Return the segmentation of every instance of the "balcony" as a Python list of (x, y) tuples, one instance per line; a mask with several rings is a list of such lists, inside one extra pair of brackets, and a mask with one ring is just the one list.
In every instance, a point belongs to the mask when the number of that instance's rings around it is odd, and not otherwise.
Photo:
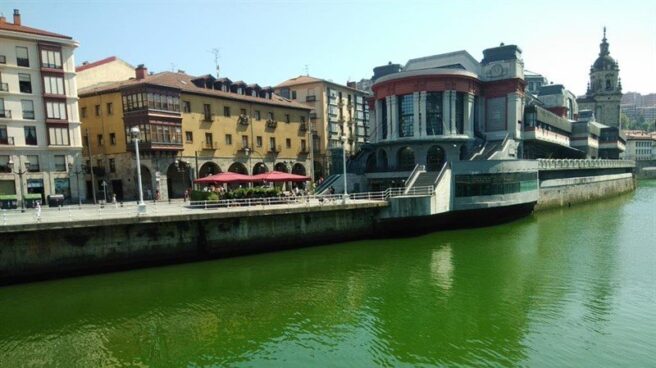
[(12, 115), (10, 110), (0, 110), (0, 118), (2, 118), (11, 119)]
[(202, 144), (202, 149), (205, 150), (214, 150), (218, 149), (218, 142), (210, 141), (204, 141)]
[(303, 132), (307, 131), (308, 130), (308, 126), (306, 122), (302, 122), (301, 124), (300, 122), (299, 130)]
[(214, 122), (214, 114), (209, 114), (205, 113), (202, 121), (205, 122)]
[(248, 116), (244, 114), (240, 114), (238, 118), (238, 124), (242, 126), (247, 126), (249, 123), (249, 118)]
[(23, 111), (22, 116), (23, 114), (23, 119), (34, 120), (35, 118), (35, 112), (33, 111)]
[(299, 155), (306, 155), (310, 153), (308, 147), (301, 147), (299, 151)]
[(523, 133), (524, 139), (529, 140), (538, 140), (552, 143), (564, 146), (570, 146), (570, 139), (568, 136), (552, 131), (547, 130), (540, 128), (526, 127)]
[(8, 83), (3, 83), (5, 82), (1, 83), (0, 84), (0, 91), (5, 92), (9, 92)]
[(268, 152), (275, 155), (281, 152), (281, 147), (279, 144), (278, 146), (274, 146), (270, 147)]
[(270, 129), (276, 129), (277, 125), (277, 121), (275, 120), (268, 119), (266, 122), (266, 127)]
[(306, 96), (306, 102), (314, 102), (318, 99), (315, 98), (317, 97), (313, 95), (310, 95)]
[(12, 146), (15, 145), (14, 141), (14, 137), (0, 137), (0, 145), (8, 145)]

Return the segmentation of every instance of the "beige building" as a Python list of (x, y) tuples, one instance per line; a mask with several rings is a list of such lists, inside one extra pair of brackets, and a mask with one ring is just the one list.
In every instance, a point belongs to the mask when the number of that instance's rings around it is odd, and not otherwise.
[(122, 81), (135, 77), (135, 67), (115, 56), (113, 56), (94, 62), (84, 62), (76, 68), (78, 89), (84, 88), (102, 83)]
[[(283, 82), (275, 87), (275, 92), (284, 98), (302, 103), (312, 108), (311, 116), (313, 150), (315, 158), (315, 174), (317, 178), (321, 176), (325, 177), (333, 173), (338, 173), (342, 171), (342, 146), (346, 151), (347, 157), (355, 155), (366, 142), (369, 112), (366, 92), (325, 80), (307, 76), (300, 76)], [(342, 140), (344, 136), (346, 140), (345, 147)]]
[(80, 156), (82, 145), (79, 117), (74, 52), (78, 45), (71, 37), (25, 26), (21, 23), (21, 16), (18, 10), (14, 10), (13, 23), (0, 16), (0, 195), (14, 197), (21, 202), (24, 192), (45, 201), (48, 195), (59, 194), (75, 202), (85, 195), (84, 188), (80, 188), (76, 179), (80, 172)]
[(308, 106), (282, 98), (273, 93), (273, 89), (226, 78), (217, 79), (210, 75), (196, 77), (180, 72), (164, 72), (150, 75), (144, 65), (139, 65), (132, 79), (110, 83), (101, 83), (80, 90), (80, 109), (83, 122), (86, 160), (92, 169), (87, 177), (89, 190), (94, 189), (101, 200), (104, 195), (102, 184), (106, 182), (108, 194), (115, 193), (119, 199), (136, 199), (136, 158), (134, 152), (134, 143), (128, 133), (133, 126), (141, 130), (140, 149), (142, 180), (146, 199), (152, 199), (159, 190), (161, 199), (182, 197), (186, 189), (192, 186), (193, 179), (227, 171), (248, 174), (257, 174), (274, 170), (310, 176), (312, 172), (308, 122), (310, 110)]
[(656, 133), (651, 133), (643, 131), (634, 130), (632, 131), (624, 131), (626, 138), (626, 150), (624, 153), (624, 158), (626, 159), (639, 161), (644, 160), (656, 160)]

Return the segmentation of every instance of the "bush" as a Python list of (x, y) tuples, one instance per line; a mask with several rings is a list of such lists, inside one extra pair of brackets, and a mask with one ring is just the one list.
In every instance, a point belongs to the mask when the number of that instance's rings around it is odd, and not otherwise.
[(240, 199), (261, 198), (265, 198), (276, 197), (280, 196), (281, 192), (279, 190), (271, 188), (241, 188), (229, 192), (225, 194), (225, 199)]
[(200, 191), (195, 190), (191, 192), (191, 200), (194, 201), (215, 201), (219, 199), (219, 197), (218, 193), (201, 191)]

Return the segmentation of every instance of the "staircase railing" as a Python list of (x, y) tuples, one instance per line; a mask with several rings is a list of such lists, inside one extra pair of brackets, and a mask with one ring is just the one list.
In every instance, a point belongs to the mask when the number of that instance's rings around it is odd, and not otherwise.
[(405, 191), (408, 191), (416, 181), (419, 175), (420, 174), (426, 171), (426, 169), (425, 165), (416, 164), (413, 170), (409, 176), (405, 184)]

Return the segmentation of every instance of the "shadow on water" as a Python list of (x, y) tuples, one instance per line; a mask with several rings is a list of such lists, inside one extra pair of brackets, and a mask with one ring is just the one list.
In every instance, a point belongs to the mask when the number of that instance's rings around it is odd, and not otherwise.
[[(420, 365), (468, 366), (567, 365), (578, 353), (593, 350), (589, 342), (612, 332), (622, 271), (618, 244), (627, 209), (646, 199), (639, 193), (560, 210), (546, 211), (503, 226), (431, 234), (415, 238), (363, 241), (252, 256), (6, 287), (0, 290), (0, 366), (235, 366), (293, 366), (326, 365), (337, 366)], [(557, 335), (580, 339), (580, 351), (563, 346)], [(656, 185), (640, 184), (654, 196)], [(582, 353), (582, 362), (590, 362), (592, 358)], [(549, 352), (563, 353), (560, 359)]]

